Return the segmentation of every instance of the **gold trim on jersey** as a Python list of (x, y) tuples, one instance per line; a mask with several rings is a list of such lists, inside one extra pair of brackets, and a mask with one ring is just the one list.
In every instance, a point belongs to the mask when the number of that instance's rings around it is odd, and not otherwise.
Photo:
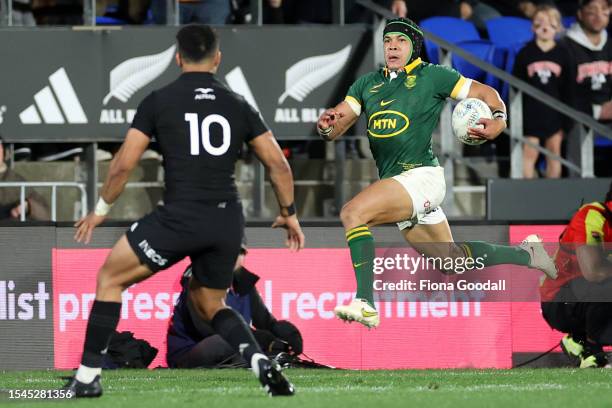
[(370, 93), (374, 93), (378, 92), (380, 87), (384, 85), (384, 82), (380, 83), (371, 87), (369, 91)]
[[(408, 74), (423, 62), (421, 58), (417, 58), (412, 62), (404, 67), (403, 70)], [(383, 69), (383, 74), (386, 78), (389, 75), (390, 71), (386, 66)]]
[(460, 77), (456, 83), (450, 95), (451, 98), (456, 99), (461, 90), (464, 85), (466, 81), (466, 78), (462, 76), (460, 76)]
[(348, 102), (349, 100), (355, 103), (360, 106), (361, 106), (361, 105), (358, 100), (354, 97), (348, 95), (344, 98), (346, 99), (344, 100)]
[[(384, 111), (379, 111), (370, 116), (368, 120), (368, 129), (367, 131), (369, 135), (375, 138), (390, 138), (398, 135), (406, 130), (409, 126), (410, 122), (407, 116), (400, 112), (392, 110), (382, 110)], [(375, 133), (370, 130), (370, 125), (373, 119), (378, 116), (385, 114), (392, 114), (397, 115), (405, 121), (405, 125), (400, 129), (390, 134), (379, 134)], [(382, 119), (384, 126), (393, 126), (393, 128), (396, 128), (395, 121), (398, 119), (393, 119), (385, 118), (387, 119)]]
[(422, 62), (421, 58), (418, 58), (408, 65), (404, 67), (405, 72), (408, 74), (415, 68), (422, 63)]

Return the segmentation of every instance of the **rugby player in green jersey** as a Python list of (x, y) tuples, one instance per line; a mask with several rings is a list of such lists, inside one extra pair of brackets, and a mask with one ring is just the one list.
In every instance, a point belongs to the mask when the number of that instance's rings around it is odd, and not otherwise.
[(369, 227), (386, 223), (396, 223), (405, 239), (421, 253), (429, 257), (482, 258), (485, 266), (501, 264), (517, 264), (539, 269), (552, 278), (556, 278), (556, 268), (537, 236), (531, 235), (518, 247), (496, 245), (478, 241), (455, 244), (445, 215), (440, 207), (446, 190), (443, 170), (432, 150), (432, 134), (448, 97), (455, 99), (477, 98), (485, 102), (493, 113), (493, 119), (479, 119), (482, 127), (469, 129), (472, 137), (493, 140), (506, 128), (505, 104), (493, 88), (462, 76), (453, 69), (423, 62), (419, 57), (423, 41), (423, 33), (412, 20), (400, 18), (388, 21), (384, 30), (384, 52), (386, 67), (362, 76), (351, 86), (344, 101), (333, 108), (327, 109), (320, 117), (317, 125), (319, 134), (327, 141), (333, 141), (346, 132), (357, 120), (361, 113), (366, 114), (369, 143), (378, 169), (380, 180), (367, 187), (344, 205), (340, 215), (345, 231), (357, 280), (356, 298), (348, 305), (337, 306), (335, 316), (348, 321), (357, 321), (368, 327), (376, 327), (379, 323), (379, 316), (374, 306), (373, 293), (373, 262), (375, 255), (374, 239)]

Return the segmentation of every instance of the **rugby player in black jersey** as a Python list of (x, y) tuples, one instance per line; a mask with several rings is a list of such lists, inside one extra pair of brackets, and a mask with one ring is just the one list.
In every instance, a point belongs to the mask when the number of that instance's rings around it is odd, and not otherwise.
[(292, 172), (276, 141), (259, 114), (241, 97), (231, 91), (215, 78), (221, 59), (218, 36), (209, 26), (189, 24), (178, 31), (176, 61), (183, 72), (178, 79), (166, 86), (149, 94), (141, 103), (123, 143), (112, 162), (95, 210), (76, 223), (75, 240), (89, 243), (94, 228), (103, 222), (110, 209), (123, 190), (130, 174), (154, 136), (164, 157), (165, 183), (164, 204), (133, 224), (116, 244), (98, 273), (96, 295), (88, 321), (82, 359), (76, 374), (65, 387), (77, 397), (96, 397), (102, 394), (100, 379), (103, 356), (111, 335), (116, 329), (120, 316), (122, 291), (189, 256), (192, 262), (194, 278), (190, 287), (189, 306), (200, 316), (211, 323), (216, 332), (238, 351), (248, 363), (269, 395), (292, 395), (295, 391), (275, 362), (268, 359), (262, 352), (243, 318), (223, 302), (232, 281), (234, 264), (240, 251), (244, 225), (243, 213), (234, 179), (234, 170), (243, 142), (248, 143), (267, 169), (280, 207), (280, 213), (272, 226), (285, 228), (287, 232), (287, 245), (294, 252), (304, 247), (304, 237), (295, 213)]

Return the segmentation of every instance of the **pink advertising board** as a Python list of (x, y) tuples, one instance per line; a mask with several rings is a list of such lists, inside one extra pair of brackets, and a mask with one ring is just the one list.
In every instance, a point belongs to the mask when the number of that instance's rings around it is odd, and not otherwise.
[[(354, 295), (355, 281), (347, 249), (305, 249), (295, 255), (284, 249), (260, 249), (252, 248), (246, 260), (246, 267), (261, 276), (258, 286), (264, 300), (277, 318), (292, 320), (303, 332), (306, 354), (322, 363), (349, 369), (485, 367), (511, 368), (513, 351), (540, 351), (548, 348), (560, 335), (548, 329), (541, 317), (538, 302), (465, 302), (437, 297), (427, 302), (382, 302), (378, 304), (381, 315), (381, 325), (377, 329), (369, 330), (356, 324), (346, 324), (334, 318), (333, 309), (336, 305), (349, 302)], [(88, 314), (94, 297), (96, 273), (110, 250), (104, 249), (55, 249), (53, 255), (53, 283), (55, 358), (55, 368), (72, 368), (78, 366)], [(184, 261), (123, 293), (122, 316), (118, 331), (130, 330), (160, 350), (151, 367), (165, 366), (165, 335), (174, 302), (180, 293), (179, 279), (188, 262)], [(524, 236), (525, 230), (552, 233), (559, 227), (531, 227), (511, 227), (511, 239)], [(529, 276), (537, 287), (538, 274), (532, 272)]]

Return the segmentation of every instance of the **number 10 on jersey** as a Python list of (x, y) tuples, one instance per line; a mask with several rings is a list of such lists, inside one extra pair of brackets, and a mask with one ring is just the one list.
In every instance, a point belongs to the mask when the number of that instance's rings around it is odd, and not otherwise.
[[(229, 121), (223, 116), (216, 114), (212, 114), (205, 117), (200, 124), (197, 113), (185, 113), (185, 121), (189, 122), (190, 142), (190, 154), (196, 156), (200, 155), (200, 140), (205, 151), (214, 156), (220, 156), (227, 152), (230, 146), (231, 138), (231, 127)], [(210, 129), (213, 124), (220, 125), (222, 130), (222, 142), (220, 146), (213, 146), (211, 140)]]

